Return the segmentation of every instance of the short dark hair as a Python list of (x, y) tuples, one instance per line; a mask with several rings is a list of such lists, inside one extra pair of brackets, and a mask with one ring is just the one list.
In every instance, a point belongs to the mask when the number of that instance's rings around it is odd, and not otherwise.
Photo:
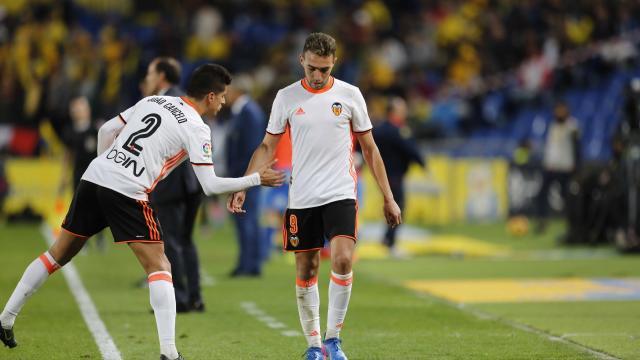
[(169, 57), (160, 57), (155, 59), (154, 58), (155, 66), (155, 71), (159, 73), (163, 73), (167, 81), (173, 85), (177, 85), (179, 83), (181, 75), (181, 68), (179, 63), (176, 59)]
[(336, 50), (336, 40), (332, 37), (324, 33), (318, 32), (312, 33), (306, 38), (303, 49), (303, 54), (309, 51), (319, 56), (325, 57), (331, 55), (335, 56)]
[(187, 95), (199, 100), (211, 92), (218, 94), (219, 93), (224, 91), (226, 86), (230, 84), (232, 79), (231, 75), (227, 69), (220, 65), (211, 63), (208, 63), (200, 66), (193, 71), (190, 78), (186, 89)]

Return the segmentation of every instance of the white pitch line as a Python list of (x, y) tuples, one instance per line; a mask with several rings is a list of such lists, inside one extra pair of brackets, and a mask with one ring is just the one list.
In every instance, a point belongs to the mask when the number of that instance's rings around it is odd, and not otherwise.
[(470, 307), (464, 304), (457, 304), (441, 298), (428, 294), (413, 292), (419, 297), (427, 298), (456, 308), (472, 315), (479, 319), (494, 321), (511, 327), (520, 330), (543, 337), (550, 341), (559, 342), (577, 350), (590, 354), (599, 360), (622, 360), (605, 352), (594, 349), (582, 344), (569, 339), (551, 334), (546, 331), (539, 329), (529, 325), (504, 318)]
[(257, 320), (265, 324), (270, 328), (279, 331), (281, 335), (288, 337), (296, 337), (302, 335), (299, 331), (287, 329), (285, 324), (279, 321), (275, 318), (269, 315), (264, 311), (257, 306), (254, 302), (242, 302), (240, 305), (245, 311), (248, 314), (252, 316)]
[[(108, 332), (90, 296), (84, 286), (77, 270), (71, 261), (62, 267), (62, 271), (71, 292), (79, 307), (81, 313), (99, 349), (104, 360), (122, 360), (122, 357), (112, 338)], [(43, 225), (41, 231), (45, 237), (49, 245), (52, 245), (55, 240), (52, 231), (47, 225)]]
[(615, 333), (611, 332), (613, 333), (570, 333), (564, 334), (561, 336), (562, 338), (579, 337), (592, 337), (611, 336), (628, 337), (634, 339), (632, 338), (638, 337), (633, 334), (624, 332), (625, 333)]

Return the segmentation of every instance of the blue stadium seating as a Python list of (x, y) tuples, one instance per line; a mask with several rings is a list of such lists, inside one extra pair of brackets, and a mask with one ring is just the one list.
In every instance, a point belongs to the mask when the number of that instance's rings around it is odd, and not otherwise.
[[(567, 90), (561, 98), (570, 106), (572, 114), (578, 121), (581, 133), (581, 153), (584, 160), (599, 162), (608, 160), (611, 156), (611, 140), (622, 118), (624, 99), (624, 86), (633, 77), (640, 76), (640, 69), (636, 69), (616, 72), (595, 86), (587, 89), (576, 88)], [(529, 139), (534, 146), (534, 151), (541, 152), (546, 136), (549, 124), (552, 120), (553, 115), (552, 110), (553, 104), (549, 103), (544, 105), (528, 106), (518, 109), (514, 115), (507, 121), (507, 125), (501, 127), (476, 129), (462, 146), (456, 148), (449, 153), (453, 156), (510, 157), (520, 140)], [(488, 111), (495, 112), (495, 107), (500, 105), (499, 95), (491, 94), (493, 100)]]

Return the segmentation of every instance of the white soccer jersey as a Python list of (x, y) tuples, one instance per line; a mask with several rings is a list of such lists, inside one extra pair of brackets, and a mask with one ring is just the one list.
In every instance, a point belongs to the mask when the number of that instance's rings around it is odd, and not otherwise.
[(109, 148), (93, 160), (81, 178), (132, 198), (147, 201), (148, 195), (158, 183), (183, 161), (188, 158), (195, 165), (212, 165), (212, 150), (210, 129), (187, 99), (183, 97), (151, 96), (142, 99), (134, 106), (119, 114), (119, 117), (125, 124), (120, 133)]
[(283, 134), (289, 125), (292, 145), (292, 173), (289, 194), (289, 208), (296, 209), (320, 206), (335, 201), (346, 199), (356, 199), (356, 191), (357, 177), (353, 161), (353, 133), (368, 132), (373, 128), (367, 112), (366, 103), (359, 89), (345, 82), (330, 77), (326, 86), (319, 91), (309, 87), (304, 79), (280, 90), (273, 103), (267, 131), (272, 134)]

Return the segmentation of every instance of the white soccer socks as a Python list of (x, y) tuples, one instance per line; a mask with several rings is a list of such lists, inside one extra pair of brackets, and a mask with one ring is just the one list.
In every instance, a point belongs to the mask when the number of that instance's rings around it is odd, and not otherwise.
[(175, 344), (175, 329), (176, 307), (175, 295), (173, 286), (171, 273), (166, 271), (159, 271), (148, 274), (148, 279), (150, 298), (150, 303), (153, 309), (156, 321), (161, 353), (170, 359), (174, 359), (179, 356)]
[(328, 294), (329, 295), (327, 325), (325, 339), (335, 338), (339, 338), (340, 331), (342, 328), (347, 311), (351, 293), (353, 276), (352, 272), (342, 275), (332, 271)]
[(301, 325), (309, 347), (321, 347), (322, 342), (320, 332), (320, 318), (319, 314), (320, 310), (320, 302), (317, 281), (317, 277), (314, 277), (308, 280), (296, 279), (296, 293), (298, 309)]
[(37, 291), (46, 280), (48, 276), (61, 267), (47, 251), (34, 260), (26, 269), (22, 277), (8, 301), (3, 311), (0, 315), (0, 321), (2, 324), (3, 328), (9, 329), (13, 327), (15, 319), (28, 299)]

